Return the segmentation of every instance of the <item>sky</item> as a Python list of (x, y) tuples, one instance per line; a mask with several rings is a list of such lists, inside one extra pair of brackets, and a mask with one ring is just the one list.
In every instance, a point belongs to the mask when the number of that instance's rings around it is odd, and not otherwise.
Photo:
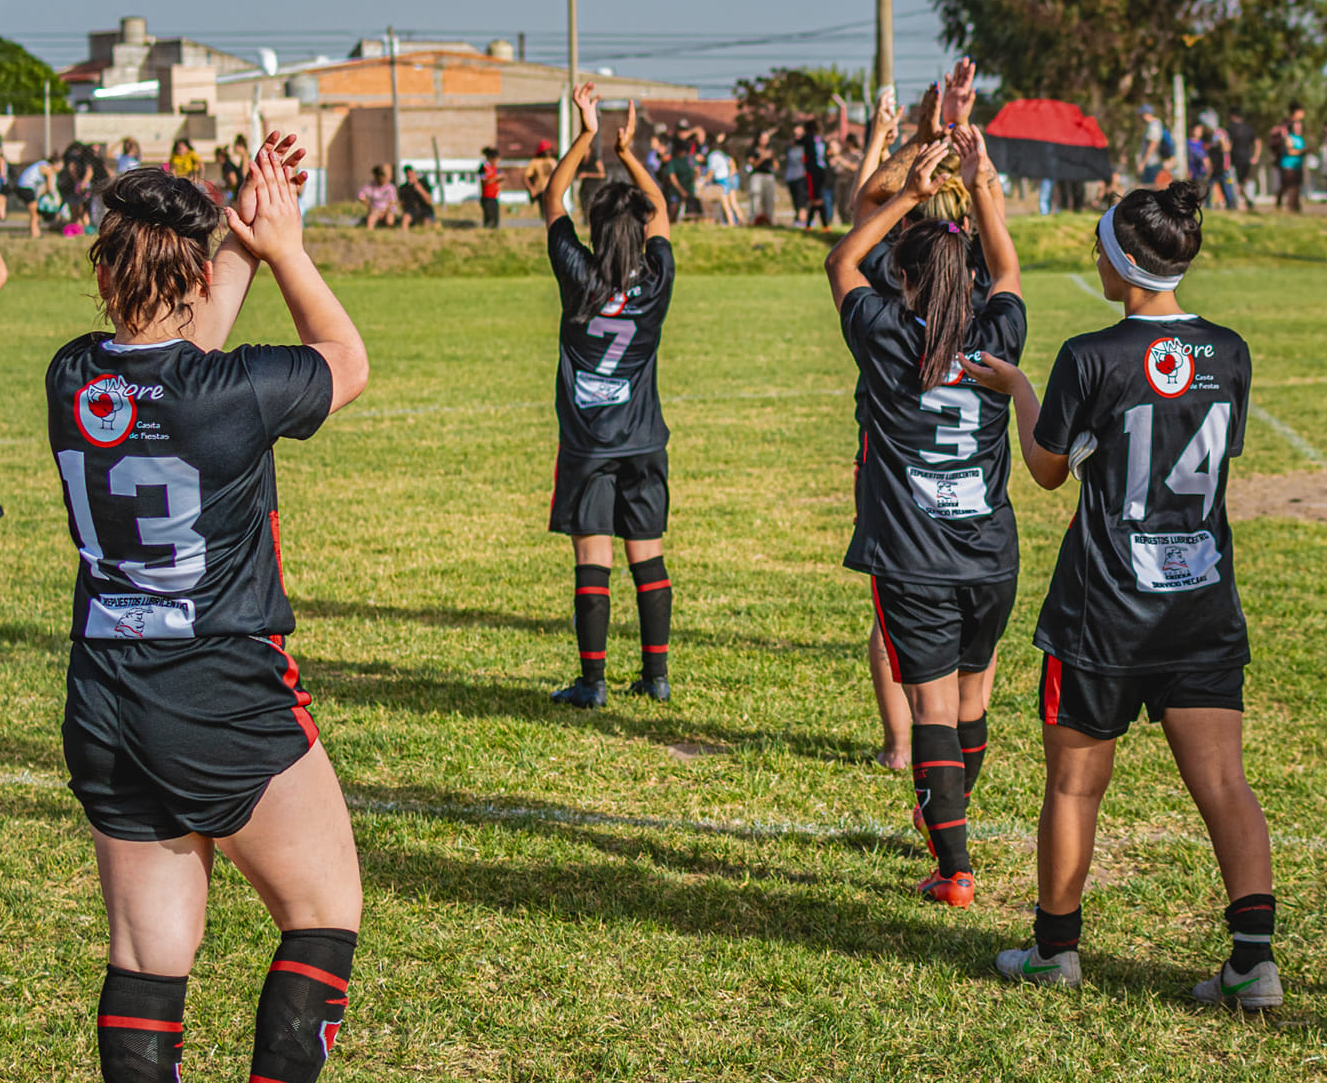
[[(283, 63), (322, 55), (341, 58), (361, 37), (382, 37), (390, 23), (400, 37), (460, 39), (482, 48), (497, 37), (514, 42), (523, 30), (528, 60), (562, 65), (566, 63), (567, 7), (563, 0), (498, 0), (486, 4), (451, 0), (386, 0), (371, 6), (356, 0), (228, 0), (206, 4), (186, 4), (176, 0), (124, 0), (122, 11), (103, 0), (61, 0), (60, 4), (0, 0), (0, 35), (16, 41), (57, 69), (88, 57), (87, 31), (115, 29), (120, 14), (144, 16), (153, 37), (185, 36), (254, 60), (261, 45), (273, 48)], [(611, 68), (619, 74), (697, 85), (703, 97), (727, 97), (736, 78), (755, 76), (779, 66), (837, 66), (848, 71), (873, 66), (875, 0), (668, 0), (664, 3), (635, 0), (577, 0), (582, 69)], [(894, 0), (896, 82), (902, 101), (909, 102), (955, 58), (938, 44), (939, 22), (926, 0)]]

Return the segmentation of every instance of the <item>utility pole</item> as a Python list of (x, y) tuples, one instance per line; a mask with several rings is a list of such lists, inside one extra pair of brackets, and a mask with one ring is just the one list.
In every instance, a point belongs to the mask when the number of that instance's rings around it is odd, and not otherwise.
[(391, 94), (392, 140), (393, 184), (400, 184), (400, 163), (401, 157), (400, 140), (399, 104), (396, 67), (397, 45), (393, 27), (388, 25), (387, 31), (388, 41)]
[(893, 0), (877, 0), (876, 29), (876, 52), (875, 73), (877, 94), (885, 87), (894, 84)]
[(1176, 163), (1172, 174), (1179, 179), (1188, 179), (1188, 159), (1187, 148), (1188, 132), (1186, 106), (1186, 91), (1185, 78), (1182, 72), (1176, 72), (1173, 76), (1173, 139), (1176, 149)]
[(568, 46), (569, 50), (568, 69), (568, 92), (569, 100), (577, 82), (579, 62), (578, 55), (577, 8), (576, 0), (568, 0)]

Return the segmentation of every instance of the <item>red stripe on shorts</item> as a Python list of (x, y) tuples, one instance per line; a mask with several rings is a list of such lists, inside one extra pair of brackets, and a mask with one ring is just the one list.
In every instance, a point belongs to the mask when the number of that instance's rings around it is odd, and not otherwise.
[(105, 1027), (167, 1033), (183, 1033), (183, 1022), (110, 1015), (97, 1015), (97, 1027)]
[(1060, 706), (1062, 681), (1062, 666), (1060, 660), (1050, 655), (1046, 655), (1047, 665), (1043, 688), (1044, 715), (1043, 722), (1048, 725), (1057, 725)]
[(269, 972), (291, 972), (312, 979), (344, 993), (348, 987), (348, 980), (326, 971), (309, 965), (287, 960), (277, 960), (269, 967)]
[(873, 576), (871, 581), (873, 601), (877, 619), (885, 646), (893, 680), (898, 684), (903, 684), (896, 650), (887, 631), (875, 579)]
[(268, 639), (269, 643), (286, 659), (287, 667), (282, 677), (283, 684), (295, 694), (296, 704), (291, 709), (297, 723), (305, 734), (309, 747), (318, 739), (319, 731), (310, 714), (306, 709), (311, 700), (310, 694), (298, 687), (299, 674), (296, 662), (273, 637)]
[(269, 512), (269, 524), (273, 542), (274, 553), (278, 571), (279, 582), (284, 591), (284, 575), (280, 536), (279, 515), (275, 509)]

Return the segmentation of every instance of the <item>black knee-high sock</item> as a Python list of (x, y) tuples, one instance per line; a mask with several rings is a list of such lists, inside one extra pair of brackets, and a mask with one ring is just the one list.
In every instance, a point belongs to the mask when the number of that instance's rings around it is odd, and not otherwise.
[(347, 989), (357, 937), (354, 932), (338, 929), (303, 929), (284, 933), (266, 978), (258, 1005), (250, 1083), (314, 1083), (336, 1038), (347, 1004)]
[(915, 791), (935, 850), (941, 875), (950, 876), (959, 870), (972, 871), (966, 844), (966, 820), (964, 796), (964, 762), (957, 729), (942, 725), (913, 725), (912, 732), (913, 774)]
[(971, 721), (958, 721), (957, 729), (964, 765), (964, 799), (970, 798), (980, 774), (988, 742), (987, 718), (984, 712), (978, 719)]
[(183, 1050), (183, 1022), (187, 977), (162, 977), (108, 966), (98, 1006), (98, 1047), (102, 1074), (106, 1083), (176, 1083)]
[(1054, 914), (1044, 911), (1038, 905), (1034, 921), (1034, 935), (1039, 953), (1043, 959), (1048, 959), (1061, 952), (1071, 950), (1076, 951), (1081, 937), (1082, 917), (1082, 906), (1067, 914)]
[(642, 648), (642, 678), (647, 679), (667, 676), (672, 592), (663, 557), (659, 556), (630, 565), (636, 589)]
[(605, 672), (606, 648), (610, 614), (610, 568), (589, 563), (575, 566), (575, 625), (583, 679), (590, 681), (604, 680)]
[(1246, 895), (1232, 902), (1225, 911), (1228, 928), (1232, 935), (1233, 946), (1230, 961), (1232, 968), (1238, 973), (1245, 974), (1261, 961), (1273, 961), (1272, 940), (1275, 924), (1275, 897), (1268, 895)]

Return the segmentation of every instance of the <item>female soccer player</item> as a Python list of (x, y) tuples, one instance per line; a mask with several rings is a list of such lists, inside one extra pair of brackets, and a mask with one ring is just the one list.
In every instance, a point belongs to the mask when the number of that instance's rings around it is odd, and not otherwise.
[(976, 386), (958, 367), (957, 355), (998, 343), (1017, 359), (1027, 334), (1018, 263), (995, 193), (999, 183), (975, 128), (955, 128), (954, 141), (993, 282), (983, 311), (973, 315), (969, 240), (959, 224), (935, 219), (912, 224), (890, 251), (896, 289), (873, 287), (858, 265), (906, 213), (937, 194), (948, 177), (936, 169), (951, 149), (946, 141), (933, 143), (919, 152), (901, 191), (857, 223), (826, 259), (826, 267), (846, 340), (862, 374), (865, 396), (865, 444), (857, 522), (844, 564), (872, 575), (877, 615), (896, 680), (902, 684), (911, 710), (914, 785), (939, 868), (917, 888), (927, 898), (966, 907), (973, 898), (973, 877), (966, 844), (965, 798), (978, 774), (986, 740), (972, 740), (973, 730), (984, 730), (988, 691), (985, 675), (1013, 604), (1018, 566), (1016, 527), (1005, 489), (1008, 475), (1007, 397)]
[(589, 709), (606, 704), (605, 660), (610, 608), (610, 576), (613, 535), (622, 537), (636, 588), (642, 647), (642, 672), (628, 692), (666, 702), (669, 697), (667, 655), (671, 615), (671, 586), (664, 563), (662, 539), (669, 506), (666, 448), (669, 432), (663, 420), (656, 382), (658, 347), (671, 296), (674, 268), (666, 204), (661, 190), (634, 153), (635, 109), (630, 103), (626, 127), (617, 131), (616, 151), (632, 182), (604, 183), (588, 207), (592, 249), (580, 243), (562, 200), (599, 127), (593, 83), (574, 89), (583, 129), (556, 167), (543, 194), (550, 260), (560, 288), (562, 307), (556, 401), (560, 438), (549, 530), (571, 536), (575, 562), (575, 622), (582, 672), (572, 685), (553, 694), (555, 701)]
[[(209, 248), (224, 213), (188, 179), (153, 169), (132, 169), (105, 188), (106, 213), (90, 254), (112, 335), (88, 334), (59, 349), (47, 373), (49, 432), (79, 559), (63, 741), (73, 789), (91, 824), (110, 932), (109, 962), (98, 1008), (98, 1040), (103, 1077), (110, 1083), (176, 1080), (181, 1059), (186, 980), (201, 939), (214, 851), (226, 854), (258, 892), (282, 934), (259, 1001), (251, 1078), (304, 1083), (316, 1078), (342, 1020), (361, 907), (357, 860), (348, 813), (284, 639), (295, 623), (283, 588), (272, 446), (279, 437), (306, 438), (364, 388), (369, 365), (359, 334), (303, 249), (296, 185), (273, 135), (260, 151), (237, 205), (224, 211), (232, 232), (210, 262)], [(260, 259), (270, 265), (303, 344), (221, 349)]]
[(1184, 311), (1174, 293), (1201, 245), (1201, 186), (1186, 180), (1161, 191), (1137, 189), (1099, 220), (1097, 268), (1106, 299), (1123, 302), (1126, 318), (1114, 326), (1068, 340), (1058, 354), (1041, 407), (1024, 374), (991, 356), (963, 364), (972, 379), (1014, 397), (1024, 460), (1035, 481), (1047, 489), (1063, 485), (1072, 465), (1082, 481), (1078, 511), (1066, 534), (1034, 639), (1045, 653), (1040, 703), (1047, 774), (1038, 840), (1038, 903), (1032, 947), (1001, 952), (995, 965), (1008, 978), (1075, 985), (1080, 979), (1081, 896), (1092, 855), (1097, 814), (1112, 771), (1115, 743), (1146, 704), (1150, 718), (1160, 720), (1182, 777), (1207, 826), (1230, 900), (1225, 916), (1234, 940), (1232, 954), (1215, 977), (1194, 987), (1195, 998), (1213, 1004), (1230, 996), (1249, 1009), (1280, 1005), (1283, 996), (1271, 947), (1275, 912), (1267, 825), (1242, 767), (1242, 671), (1249, 658), (1246, 630), (1234, 579), (1232, 541), (1224, 504), (1229, 458), (1241, 453), (1251, 372), (1248, 348), (1238, 334)]

